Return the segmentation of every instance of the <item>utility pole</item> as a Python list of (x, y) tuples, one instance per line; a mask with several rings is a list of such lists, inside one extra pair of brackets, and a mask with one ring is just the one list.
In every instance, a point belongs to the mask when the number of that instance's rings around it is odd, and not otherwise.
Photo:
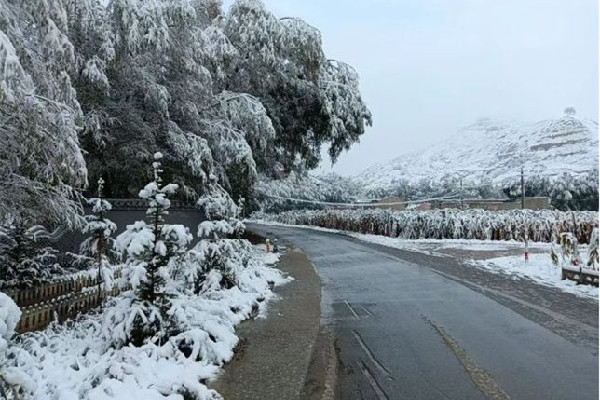
[(521, 208), (524, 209), (525, 207), (525, 196), (524, 177), (524, 168), (522, 165), (521, 172)]
[(463, 204), (463, 178), (464, 177), (460, 176), (460, 209), (462, 210), (464, 209)]
[[(524, 173), (524, 166), (522, 166), (521, 169), (521, 206), (522, 212), (525, 208), (525, 196)], [(523, 225), (524, 233), (525, 252), (524, 254), (525, 262), (528, 262), (528, 242), (527, 225), (524, 221), (524, 227)], [(523, 217), (525, 220), (525, 216), (524, 212), (523, 212)]]

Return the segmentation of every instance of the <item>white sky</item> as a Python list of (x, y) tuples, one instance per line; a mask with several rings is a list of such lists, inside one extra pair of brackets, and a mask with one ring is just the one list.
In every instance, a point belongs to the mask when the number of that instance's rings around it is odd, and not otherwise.
[[(343, 174), (355, 174), (375, 163), (391, 159), (409, 150), (416, 150), (456, 132), (458, 128), (484, 117), (530, 121), (560, 117), (566, 106), (574, 106), (579, 115), (598, 120), (598, 0), (292, 0), (263, 0), (275, 15), (300, 17), (320, 30), (327, 57), (342, 60), (354, 66), (360, 75), (361, 92), (373, 115), (374, 123), (348, 153), (342, 154), (333, 171)], [(330, 171), (329, 162), (325, 160), (322, 171)]]

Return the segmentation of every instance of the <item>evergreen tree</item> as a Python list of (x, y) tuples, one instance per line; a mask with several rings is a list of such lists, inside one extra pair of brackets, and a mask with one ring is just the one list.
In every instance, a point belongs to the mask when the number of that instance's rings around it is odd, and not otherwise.
[(47, 231), (41, 226), (26, 228), (21, 225), (0, 226), (0, 280), (5, 286), (30, 287), (49, 280), (54, 276), (63, 273), (63, 269), (57, 262), (57, 250), (41, 245), (40, 241), (47, 238)]
[(114, 249), (115, 243), (111, 236), (116, 230), (116, 225), (105, 216), (112, 208), (111, 204), (107, 201), (103, 199), (103, 186), (104, 182), (101, 177), (98, 182), (98, 197), (89, 199), (88, 203), (92, 208), (92, 214), (85, 216), (87, 223), (83, 229), (83, 233), (89, 235), (81, 245), (80, 252), (98, 269), (97, 273), (98, 295), (101, 300), (103, 297), (103, 291), (109, 289), (112, 285), (112, 274), (109, 268), (111, 259), (115, 260), (117, 255)]
[(136, 293), (136, 301), (132, 310), (133, 325), (129, 333), (131, 342), (137, 346), (142, 345), (145, 339), (161, 342), (168, 337), (170, 328), (167, 313), (170, 306), (171, 294), (167, 286), (173, 269), (177, 268), (174, 262), (184, 253), (192, 238), (187, 228), (181, 225), (171, 225), (164, 223), (171, 203), (168, 196), (176, 192), (179, 187), (175, 184), (162, 185), (161, 153), (155, 153), (153, 165), (153, 181), (147, 184), (139, 193), (139, 197), (148, 201), (147, 215), (150, 222), (140, 221), (126, 227), (126, 231), (119, 235), (116, 242), (119, 250), (126, 253), (129, 269), (126, 274)]
[[(236, 265), (236, 255), (240, 246), (244, 246), (243, 240), (235, 239), (243, 233), (245, 226), (239, 219), (240, 208), (220, 185), (213, 180), (206, 188), (204, 193), (198, 201), (198, 205), (207, 219), (198, 225), (198, 235), (200, 242), (194, 249), (197, 262), (197, 267), (201, 269), (197, 276), (204, 277), (213, 271), (212, 280), (204, 285), (208, 287), (218, 281), (219, 287), (233, 287), (236, 283), (234, 278), (235, 274), (232, 268)], [(194, 287), (199, 288), (198, 283)]]

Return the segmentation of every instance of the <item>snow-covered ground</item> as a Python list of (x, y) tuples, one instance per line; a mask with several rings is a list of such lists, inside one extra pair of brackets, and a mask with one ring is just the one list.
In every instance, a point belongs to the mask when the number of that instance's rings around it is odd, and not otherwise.
[[(553, 265), (551, 259), (551, 243), (534, 242), (529, 244), (529, 261), (525, 263), (523, 251), (525, 246), (522, 242), (511, 241), (472, 240), (450, 239), (422, 239), (408, 240), (382, 236), (340, 231), (332, 229), (311, 226), (287, 225), (279, 223), (260, 221), (247, 221), (265, 224), (291, 226), (327, 232), (344, 234), (365, 241), (399, 249), (409, 250), (444, 256), (450, 256), (453, 250), (461, 251), (464, 261), (473, 267), (484, 268), (493, 272), (509, 275), (514, 279), (528, 278), (542, 285), (555, 287), (563, 291), (586, 297), (599, 299), (599, 289), (589, 285), (577, 285), (575, 281), (561, 280), (561, 268)], [(580, 246), (581, 254), (587, 255), (587, 246)]]
[(578, 285), (575, 281), (565, 280), (561, 280), (561, 268), (553, 265), (551, 261), (549, 253), (535, 253), (529, 255), (529, 261), (525, 262), (523, 256), (510, 256), (493, 258), (486, 260), (472, 261), (473, 265), (484, 268), (494, 272), (511, 275), (515, 279), (528, 278), (544, 285), (556, 287), (566, 292), (572, 293), (580, 296), (598, 299), (599, 288), (586, 284)]
[[(347, 235), (366, 241), (391, 247), (424, 252), (431, 254), (447, 256), (450, 252), (445, 250), (452, 249), (464, 250), (472, 257), (464, 260), (468, 264), (477, 267), (484, 268), (493, 272), (509, 275), (515, 279), (527, 278), (544, 285), (556, 287), (564, 291), (585, 297), (598, 298), (598, 288), (588, 285), (577, 285), (575, 281), (561, 280), (561, 268), (553, 265), (550, 253), (551, 243), (529, 243), (529, 261), (525, 262), (523, 251), (525, 246), (522, 242), (510, 241), (455, 240), (451, 239), (435, 240), (428, 239), (416, 240), (405, 240), (374, 235), (369, 235), (347, 232)], [(580, 246), (581, 254), (587, 254), (587, 246)], [(505, 252), (513, 252), (520, 254), (496, 256)]]
[(238, 285), (228, 289), (216, 288), (197, 295), (183, 295), (172, 300), (171, 312), (181, 332), (162, 344), (147, 343), (141, 347), (115, 345), (123, 331), (119, 324), (110, 324), (111, 319), (130, 307), (133, 292), (129, 291), (109, 301), (102, 314), (87, 315), (74, 322), (49, 327), (46, 331), (21, 335), (8, 346), (8, 362), (0, 367), (8, 384), (17, 385), (31, 398), (42, 400), (74, 400), (83, 398), (93, 400), (183, 400), (186, 394), (192, 394), (203, 400), (221, 399), (220, 395), (204, 384), (216, 375), (221, 365), (231, 360), (238, 338), (235, 333), (235, 325), (257, 313), (264, 315), (267, 302), (274, 296), (269, 284), (281, 285), (292, 279), (284, 277), (280, 271), (270, 266), (278, 261), (278, 254), (266, 254), (262, 248), (254, 247), (248, 267), (240, 268), (236, 275)]

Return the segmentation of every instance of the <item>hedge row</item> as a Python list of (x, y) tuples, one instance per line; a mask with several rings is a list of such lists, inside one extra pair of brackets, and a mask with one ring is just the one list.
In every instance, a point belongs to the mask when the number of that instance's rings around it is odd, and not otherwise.
[(492, 240), (523, 240), (525, 231), (530, 240), (541, 242), (551, 242), (559, 233), (572, 232), (580, 243), (588, 243), (594, 226), (598, 225), (598, 211), (581, 211), (571, 212), (546, 210), (542, 211), (522, 210), (500, 211), (466, 210), (444, 209), (446, 210), (416, 211), (353, 210), (288, 211), (277, 214), (261, 214), (255, 216), (266, 221), (297, 225), (309, 225), (348, 231), (409, 239), (469, 239)]

